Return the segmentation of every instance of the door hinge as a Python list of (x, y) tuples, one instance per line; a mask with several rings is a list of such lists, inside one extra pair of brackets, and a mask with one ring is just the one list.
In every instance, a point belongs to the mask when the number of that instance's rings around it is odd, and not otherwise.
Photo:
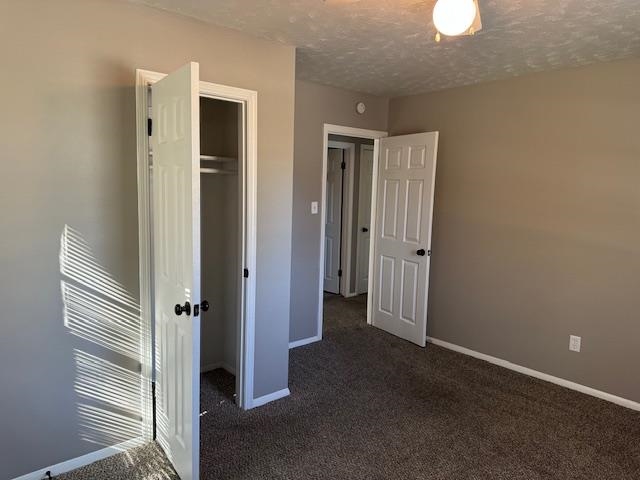
[(342, 269), (339, 269), (338, 272), (338, 277), (342, 277), (343, 271), (342, 273)]
[(244, 278), (248, 278), (249, 276), (249, 271), (246, 267), (243, 271), (243, 276)]
[(155, 441), (157, 437), (156, 422), (156, 382), (152, 380), (151, 384), (152, 396), (152, 420), (153, 438)]
[(341, 169), (344, 170), (346, 169), (346, 162), (344, 161), (342, 161), (341, 165)]
[(152, 136), (152, 119), (150, 118), (148, 118), (147, 127), (148, 132), (148, 136)]

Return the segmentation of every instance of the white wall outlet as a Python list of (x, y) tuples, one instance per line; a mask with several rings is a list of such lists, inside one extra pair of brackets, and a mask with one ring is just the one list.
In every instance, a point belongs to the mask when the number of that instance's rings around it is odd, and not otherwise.
[(573, 335), (570, 335), (569, 346), (569, 350), (572, 351), (576, 352), (580, 352), (581, 348), (581, 337)]
[(318, 203), (317, 201), (313, 201), (312, 203), (311, 201), (311, 214), (318, 214)]

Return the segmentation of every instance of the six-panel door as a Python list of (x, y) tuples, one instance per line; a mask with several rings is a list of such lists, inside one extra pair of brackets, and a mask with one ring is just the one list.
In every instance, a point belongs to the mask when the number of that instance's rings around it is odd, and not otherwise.
[[(152, 209), (153, 217), (154, 285), (156, 328), (156, 421), (158, 441), (183, 480), (198, 479), (199, 449), (200, 318), (193, 315), (195, 305), (200, 302), (200, 188), (199, 157), (199, 89), (198, 64), (191, 63), (152, 85), (152, 112), (153, 130), (151, 140), (153, 155), (153, 186)], [(186, 307), (186, 301), (190, 307), (178, 315), (175, 306)]]
[(343, 171), (341, 166), (343, 159), (343, 150), (336, 148), (329, 148), (327, 158), (326, 199), (326, 206), (325, 241), (324, 291), (336, 294), (340, 294), (340, 278), (339, 273), (341, 261), (342, 216), (343, 200)]
[(378, 167), (374, 256), (372, 316), (372, 325), (424, 347), (426, 339), (428, 287), (434, 188), (438, 132), (427, 133), (385, 138), (380, 140)]

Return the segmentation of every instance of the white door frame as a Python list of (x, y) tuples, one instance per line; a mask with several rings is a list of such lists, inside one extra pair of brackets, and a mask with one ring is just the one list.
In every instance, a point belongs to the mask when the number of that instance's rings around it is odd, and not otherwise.
[[(360, 272), (362, 269), (360, 258), (360, 244), (357, 240), (356, 247), (356, 279), (355, 290), (354, 295), (356, 295), (369, 292), (363, 292), (358, 289), (358, 283), (360, 279)], [(375, 149), (374, 145), (360, 144), (360, 153), (359, 157), (360, 161), (360, 168), (362, 164), (362, 152), (365, 150), (371, 150), (373, 158), (372, 169), (375, 164)], [(371, 228), (369, 229), (370, 245), (370, 251), (372, 246), (371, 239)], [(360, 175), (359, 177), (359, 192), (361, 192), (362, 185), (360, 181)], [(372, 171), (372, 182), (373, 180), (373, 169)], [(359, 210), (360, 208), (360, 200), (359, 202)]]
[[(324, 246), (326, 213), (326, 182), (328, 159), (329, 135), (338, 135), (358, 138), (374, 139), (374, 169), (377, 165), (376, 160), (378, 149), (378, 139), (389, 136), (386, 131), (382, 131), (329, 124), (325, 123), (323, 127), (323, 158), (321, 180), (322, 189), (320, 206), (321, 210), (321, 222), (319, 264), (318, 305), (317, 328), (317, 336), (310, 341), (317, 341), (322, 339), (323, 329), (323, 302), (324, 292), (323, 288), (324, 280), (324, 270), (325, 250)], [(310, 342), (304, 341), (305, 344)]]
[[(240, 299), (244, 309), (241, 313), (240, 330), (238, 339), (236, 389), (238, 405), (244, 410), (254, 407), (254, 387), (255, 313), (256, 278), (257, 186), (257, 92), (208, 82), (200, 81), (200, 96), (238, 103), (242, 105), (245, 117), (244, 136), (246, 142), (245, 163), (243, 170), (245, 194), (244, 217), (245, 235), (243, 239), (242, 263), (249, 272), (249, 277), (242, 279), (246, 282)], [(136, 73), (136, 107), (139, 253), (141, 324), (144, 331), (142, 348), (146, 364), (142, 364), (142, 374), (146, 378), (148, 391), (142, 394), (150, 400), (155, 371), (154, 363), (152, 303), (153, 271), (151, 221), (149, 144), (147, 132), (147, 121), (150, 107), (148, 92), (150, 86), (166, 76), (166, 74), (138, 69)], [(152, 402), (147, 400), (143, 421), (148, 439), (152, 438), (153, 426)]]
[(351, 281), (351, 260), (353, 213), (353, 202), (355, 162), (355, 143), (336, 141), (330, 140), (328, 144), (328, 148), (334, 148), (343, 150), (345, 154), (344, 160), (346, 164), (345, 177), (345, 183), (342, 190), (342, 211), (341, 234), (341, 264), (343, 275), (340, 282), (340, 295), (347, 297), (353, 296), (357, 293), (348, 291)]

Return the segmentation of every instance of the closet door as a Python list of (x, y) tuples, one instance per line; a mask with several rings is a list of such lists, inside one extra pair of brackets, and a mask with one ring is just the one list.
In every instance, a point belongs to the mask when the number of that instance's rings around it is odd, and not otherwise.
[(341, 266), (342, 218), (343, 201), (344, 169), (342, 169), (343, 155), (343, 150), (336, 148), (329, 148), (327, 158), (326, 199), (325, 250), (324, 283), (324, 291), (336, 294), (340, 294)]
[(373, 145), (361, 145), (360, 154), (359, 196), (358, 207), (357, 257), (356, 268), (356, 293), (361, 294), (368, 292), (369, 265), (370, 243), (371, 213), (372, 180), (373, 176)]
[(153, 222), (156, 346), (156, 416), (158, 440), (182, 480), (194, 480), (198, 478), (199, 460), (199, 385), (200, 363), (200, 321), (198, 314), (200, 299), (200, 212), (199, 67), (198, 63), (190, 63), (152, 85), (152, 105), (153, 197), (152, 202)]

